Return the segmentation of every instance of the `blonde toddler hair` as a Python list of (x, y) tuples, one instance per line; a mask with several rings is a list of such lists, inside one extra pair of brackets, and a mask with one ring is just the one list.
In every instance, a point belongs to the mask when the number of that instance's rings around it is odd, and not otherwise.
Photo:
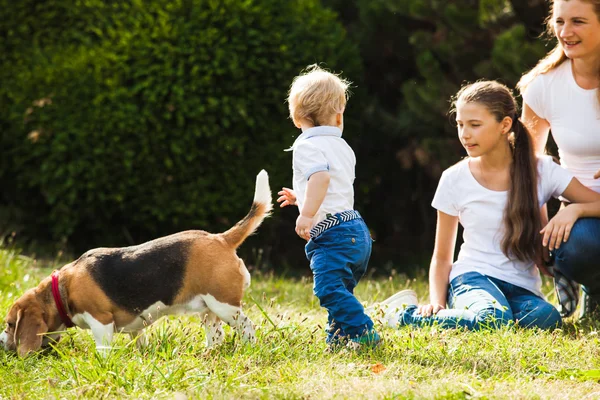
[(351, 83), (337, 75), (323, 69), (317, 65), (314, 64), (307, 67), (305, 71), (298, 76), (294, 78), (290, 88), (287, 101), (289, 106), (290, 117), (297, 121), (308, 121), (314, 126), (327, 125), (330, 121), (331, 117), (344, 111), (349, 93), (349, 87)]

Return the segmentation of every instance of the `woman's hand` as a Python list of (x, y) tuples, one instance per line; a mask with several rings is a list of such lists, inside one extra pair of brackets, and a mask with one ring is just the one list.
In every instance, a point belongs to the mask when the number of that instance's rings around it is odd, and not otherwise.
[(281, 203), (279, 207), (284, 207), (290, 205), (296, 205), (296, 197), (295, 192), (291, 189), (283, 187), (281, 191), (278, 192), (279, 197), (280, 196), (277, 200), (278, 203)]
[(575, 223), (581, 216), (579, 204), (572, 204), (561, 209), (548, 223), (539, 233), (543, 235), (542, 240), (543, 247), (548, 247), (550, 251), (560, 247), (561, 242), (567, 242), (572, 228)]
[(427, 305), (422, 305), (418, 306), (417, 313), (422, 315), (424, 317), (428, 317), (434, 314), (437, 314), (440, 310), (445, 309), (445, 306), (438, 304), (425, 304)]
[(596, 179), (600, 178), (600, 170), (598, 170), (594, 175), (594, 179)]

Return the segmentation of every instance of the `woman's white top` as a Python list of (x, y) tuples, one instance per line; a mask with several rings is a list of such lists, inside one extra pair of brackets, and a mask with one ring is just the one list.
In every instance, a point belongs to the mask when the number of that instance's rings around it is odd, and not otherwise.
[(551, 127), (551, 132), (558, 147), (561, 165), (586, 186), (600, 193), (600, 179), (593, 179), (594, 174), (600, 169), (600, 105), (598, 101), (596, 89), (588, 90), (581, 88), (574, 79), (571, 61), (567, 60), (553, 70), (538, 76), (529, 84), (523, 94), (524, 102), (540, 117), (548, 121)]
[[(478, 272), (524, 288), (542, 297), (540, 274), (533, 261), (524, 262), (506, 257), (501, 249), (501, 241), (504, 233), (503, 214), (508, 197), (508, 191), (493, 191), (482, 186), (474, 177), (469, 168), (469, 159), (467, 158), (444, 171), (441, 178), (432, 203), (433, 207), (440, 211), (453, 216), (457, 216), (463, 228), (463, 242), (457, 259), (453, 264), (449, 279), (451, 280), (460, 275), (469, 272)], [(554, 162), (550, 156), (543, 156), (538, 159), (538, 198), (540, 207), (552, 197), (560, 196), (572, 180), (571, 174)]]

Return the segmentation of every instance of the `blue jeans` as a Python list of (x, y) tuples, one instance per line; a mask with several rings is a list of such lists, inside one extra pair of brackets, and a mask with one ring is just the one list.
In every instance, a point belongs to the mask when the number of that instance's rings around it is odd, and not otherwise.
[(353, 293), (354, 288), (366, 272), (368, 263), (371, 253), (372, 241), (368, 228), (362, 219), (358, 218), (350, 221), (344, 222), (325, 231), (320, 235), (307, 243), (305, 250), (314, 278), (314, 293), (319, 299), (320, 305), (328, 310), (328, 342), (343, 336), (355, 337), (360, 336), (372, 330), (373, 322), (365, 313), (362, 305), (356, 298)]
[(554, 251), (554, 266), (566, 277), (583, 285), (583, 289), (596, 301), (600, 301), (600, 218), (582, 218), (575, 223), (571, 231), (569, 239), (566, 243), (561, 243), (560, 247)]
[(473, 331), (485, 328), (495, 329), (507, 324), (511, 321), (517, 321), (520, 327), (537, 327), (543, 329), (548, 329), (560, 327), (562, 322), (559, 312), (555, 307), (540, 297), (527, 290), (512, 284), (475, 272), (469, 272), (458, 276), (451, 281), (448, 296), (449, 309), (445, 309), (429, 317), (424, 317), (417, 313), (417, 306), (411, 306), (400, 313), (399, 318), (400, 325), (415, 325), (420, 326), (436, 324), (445, 328), (452, 328), (463, 327)]

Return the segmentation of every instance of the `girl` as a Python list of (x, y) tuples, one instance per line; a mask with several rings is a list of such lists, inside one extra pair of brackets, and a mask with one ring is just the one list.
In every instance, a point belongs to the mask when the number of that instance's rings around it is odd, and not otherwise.
[[(550, 130), (558, 147), (561, 165), (585, 185), (595, 191), (600, 193), (600, 121), (600, 0), (558, 0), (553, 2), (548, 24), (548, 33), (557, 38), (557, 44), (553, 50), (522, 78), (519, 84), (524, 100), (522, 120), (531, 129), (537, 154), (543, 154)], [(584, 285), (584, 299), (581, 316), (598, 316), (600, 309), (600, 270), (597, 265), (600, 254), (600, 218), (581, 219), (574, 225), (568, 242), (552, 250), (555, 257), (554, 267), (556, 278), (562, 275)], [(574, 292), (572, 299), (565, 297), (563, 303), (566, 316), (576, 310), (578, 292)], [(548, 219), (544, 209), (543, 218)]]
[[(439, 211), (434, 251), (430, 269), (430, 303), (422, 306), (410, 305), (399, 313), (391, 311), (402, 305), (393, 301), (385, 300), (387, 322), (392, 325), (421, 325), (435, 322), (444, 327), (465, 327), (469, 329), (478, 329), (484, 326), (497, 327), (514, 320), (520, 326), (550, 329), (561, 325), (561, 318), (556, 308), (542, 298), (540, 275), (534, 263), (538, 253), (537, 242), (554, 247), (569, 238), (570, 229), (579, 217), (600, 216), (600, 195), (584, 186), (547, 156), (535, 157), (529, 132), (517, 118), (517, 103), (508, 88), (494, 81), (482, 81), (463, 87), (457, 95), (454, 104), (459, 138), (469, 157), (446, 170), (442, 175), (432, 205)], [(552, 197), (562, 196), (577, 204), (561, 210), (540, 232), (540, 207)], [(457, 261), (452, 262), (459, 221), (464, 228), (463, 241)]]

